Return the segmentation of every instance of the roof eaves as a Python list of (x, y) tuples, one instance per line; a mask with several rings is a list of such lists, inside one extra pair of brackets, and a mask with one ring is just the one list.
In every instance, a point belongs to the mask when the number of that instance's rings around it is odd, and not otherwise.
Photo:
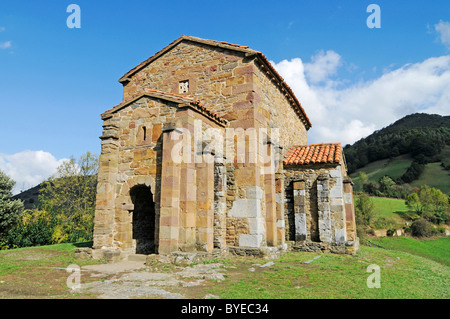
[(183, 41), (189, 41), (222, 48), (242, 52), (248, 54), (254, 54), (258, 52), (251, 49), (247, 46), (238, 45), (222, 41), (203, 39), (197, 37), (182, 35), (180, 37), (159, 51), (149, 58), (139, 64), (123, 75), (119, 80), (120, 83), (123, 83), (129, 80), (129, 77), (161, 56), (169, 51), (178, 44)]
[(295, 95), (293, 91), (290, 86), (289, 86), (263, 53), (255, 51), (254, 55), (255, 54), (260, 60), (263, 64), (262, 67), (268, 69), (268, 75), (272, 74), (273, 76), (278, 82), (281, 87), (282, 92), (291, 104), (296, 106), (296, 112), (302, 120), (305, 126), (308, 131), (312, 126), (311, 122), (301, 104)]

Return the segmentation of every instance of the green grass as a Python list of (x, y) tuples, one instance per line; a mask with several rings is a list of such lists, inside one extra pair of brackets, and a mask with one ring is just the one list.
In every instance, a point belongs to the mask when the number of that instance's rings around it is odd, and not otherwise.
[(420, 240), (409, 237), (385, 237), (372, 240), (374, 242), (382, 246), (387, 249), (407, 252), (419, 256), (425, 257), (450, 267), (450, 237), (443, 237), (431, 240)]
[(378, 220), (393, 221), (395, 228), (402, 228), (405, 224), (405, 222), (410, 221), (416, 217), (416, 213), (409, 210), (405, 203), (405, 200), (388, 198), (380, 197), (371, 197), (374, 203), (374, 209), (376, 214), (375, 221)]
[[(300, 252), (287, 253), (275, 260), (272, 266), (263, 268), (258, 266), (267, 263), (267, 259), (235, 256), (226, 259), (216, 258), (213, 262), (222, 262), (226, 268), (226, 277), (225, 281), (204, 287), (200, 296), (210, 293), (218, 296), (223, 299), (263, 299), (342, 298), (346, 299), (389, 298), (409, 299), (414, 298), (450, 299), (450, 274), (449, 257), (446, 253), (449, 242), (448, 238), (433, 240), (421, 241), (399, 238), (394, 241), (384, 241), (383, 245), (391, 249), (361, 246), (356, 256)], [(13, 297), (76, 298), (77, 296), (67, 292), (66, 282), (67, 274), (64, 270), (52, 269), (52, 267), (65, 267), (73, 263), (80, 265), (96, 263), (98, 261), (75, 259), (74, 254), (75, 245), (69, 244), (56, 245), (0, 251), (0, 297), (9, 298)], [(367, 271), (368, 266), (373, 264), (380, 266), (381, 288), (367, 288), (367, 279), (372, 273)], [(83, 295), (84, 299), (90, 295)]]
[(417, 180), (411, 182), (411, 186), (415, 187), (419, 187), (425, 184), (438, 189), (447, 194), (450, 194), (450, 171), (444, 170), (441, 166), (440, 161), (435, 163), (430, 163), (425, 165), (425, 169)]
[[(247, 299), (263, 299), (267, 298), (282, 299), (327, 298), (361, 299), (374, 298), (399, 298), (403, 299), (420, 298), (449, 298), (450, 271), (449, 267), (435, 261), (405, 252), (389, 250), (372, 247), (361, 246), (356, 256), (313, 253), (288, 253), (276, 260), (274, 265), (267, 269), (256, 267), (255, 272), (243, 271), (240, 277), (231, 276), (224, 282), (211, 288), (211, 293), (226, 299), (238, 298)], [(367, 279), (372, 273), (367, 271), (368, 266), (373, 264), (380, 266), (381, 288), (367, 288)], [(322, 256), (308, 264), (304, 262), (317, 256)], [(247, 261), (248, 268), (256, 261)]]
[(369, 181), (377, 182), (380, 178), (386, 175), (391, 177), (394, 180), (402, 176), (406, 171), (411, 164), (412, 160), (409, 155), (402, 155), (391, 159), (386, 159), (377, 161), (370, 163), (364, 167), (359, 169), (350, 175), (356, 184), (359, 180), (358, 176), (360, 172), (364, 172), (368, 175)]
[(0, 250), (0, 276), (9, 274), (15, 272), (23, 272), (29, 269), (37, 270), (41, 268), (60, 267), (66, 267), (70, 264), (76, 263), (81, 266), (85, 263), (96, 263), (91, 260), (87, 261), (88, 260), (75, 259), (74, 252), (75, 247), (80, 247), (80, 244), (68, 243), (53, 245), (41, 246), (4, 250)]
[(377, 216), (386, 218), (405, 215), (410, 213), (408, 208), (406, 204), (405, 205), (405, 200), (380, 197), (371, 197), (374, 203)]
[[(406, 205), (405, 200), (381, 197), (370, 197), (374, 204), (375, 216), (373, 224), (378, 220), (392, 221), (396, 228), (402, 228), (406, 222), (416, 217), (416, 213), (410, 211)], [(355, 202), (357, 197), (355, 196)], [(385, 228), (384, 226), (379, 228)]]

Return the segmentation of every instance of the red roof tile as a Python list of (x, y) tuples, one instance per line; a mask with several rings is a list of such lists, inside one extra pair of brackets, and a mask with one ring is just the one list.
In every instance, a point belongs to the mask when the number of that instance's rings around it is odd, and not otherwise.
[(341, 159), (342, 155), (342, 149), (340, 143), (319, 143), (321, 144), (301, 145), (294, 145), (289, 148), (284, 157), (284, 165), (304, 165), (322, 163), (339, 163)]

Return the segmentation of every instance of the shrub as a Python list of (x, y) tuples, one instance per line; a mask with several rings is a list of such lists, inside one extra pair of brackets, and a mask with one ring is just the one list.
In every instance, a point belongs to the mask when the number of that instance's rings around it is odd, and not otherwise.
[(368, 195), (363, 193), (362, 195), (357, 198), (355, 208), (356, 218), (356, 222), (360, 224), (369, 226), (375, 216), (374, 205), (373, 201)]
[(55, 222), (51, 215), (44, 211), (32, 210), (25, 212), (21, 219), (19, 221), (8, 233), (6, 237), (8, 243), (10, 247), (26, 247), (44, 245), (53, 244), (52, 235), (55, 226)]
[(411, 232), (412, 235), (418, 237), (430, 237), (436, 234), (436, 231), (431, 223), (423, 218), (420, 218), (412, 223), (410, 228)]
[(15, 182), (4, 173), (0, 169), (0, 239), (6, 235), (11, 228), (15, 225), (17, 221), (23, 213), (24, 206), (22, 200), (12, 200), (12, 190), (15, 184)]

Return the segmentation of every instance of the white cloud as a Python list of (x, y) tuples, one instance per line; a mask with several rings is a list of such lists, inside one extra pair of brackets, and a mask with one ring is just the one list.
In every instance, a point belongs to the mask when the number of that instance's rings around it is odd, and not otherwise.
[(11, 41), (7, 41), (5, 42), (0, 42), (0, 49), (6, 49), (11, 47), (12, 45)]
[(0, 169), (16, 182), (13, 193), (16, 194), (23, 190), (26, 190), (39, 184), (55, 173), (56, 173), (56, 169), (65, 159), (58, 160), (51, 154), (42, 150), (38, 151), (31, 151), (27, 150), (11, 155), (0, 153)]
[(0, 26), (0, 32), (2, 32), (6, 30), (6, 28), (2, 26), (1, 28)]
[(339, 66), (341, 65), (341, 56), (335, 52), (331, 50), (325, 52), (322, 50), (317, 53), (316, 55), (311, 58), (311, 62), (304, 65), (305, 74), (310, 82), (313, 83), (323, 82), (324, 81), (329, 80), (330, 76), (335, 75)]
[[(336, 74), (340, 59), (338, 54), (319, 53), (318, 57), (312, 59), (313, 68), (299, 58), (284, 60), (274, 65), (279, 72), (291, 87), (300, 101), (312, 123), (312, 127), (308, 135), (308, 143), (331, 142), (341, 142), (345, 145), (350, 144), (370, 134), (376, 129), (380, 129), (408, 114), (419, 112), (447, 115), (450, 113), (450, 55), (427, 59), (423, 62), (406, 65), (390, 71), (386, 71), (382, 76), (374, 80), (357, 83), (344, 88), (329, 85), (331, 75)], [(327, 63), (318, 62), (324, 59)], [(320, 79), (320, 83), (315, 80)], [(305, 76), (308, 71), (309, 75)]]
[(443, 44), (448, 47), (450, 47), (450, 22), (440, 21), (439, 23), (435, 25), (435, 29), (440, 35), (440, 39)]

